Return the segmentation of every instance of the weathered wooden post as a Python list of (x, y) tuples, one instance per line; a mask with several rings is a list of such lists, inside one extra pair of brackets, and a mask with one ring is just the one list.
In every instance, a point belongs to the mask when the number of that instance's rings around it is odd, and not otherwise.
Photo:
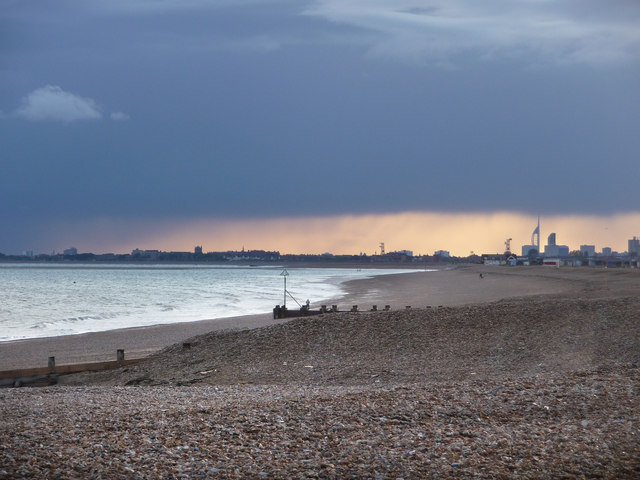
[(407, 310), (410, 310), (411, 308), (411, 306), (405, 306), (406, 311)]
[(358, 305), (353, 305), (351, 311), (352, 312), (357, 312), (358, 310)]
[(390, 309), (390, 305), (385, 305), (384, 309), (385, 311), (389, 311)]
[(336, 305), (332, 305), (332, 309), (331, 307), (332, 312), (338, 312), (338, 306)]
[(377, 311), (377, 305), (373, 305), (371, 311)]
[(118, 348), (116, 357), (118, 362), (123, 362), (125, 358), (124, 349), (119, 349)]
[(55, 358), (54, 356), (50, 356), (49, 358), (48, 356), (48, 368), (53, 371), (54, 369), (55, 371)]
[(283, 270), (280, 275), (283, 276), (284, 282), (283, 304), (283, 307), (286, 311), (286, 303), (287, 291), (286, 282), (287, 278), (286, 278), (289, 274), (286, 268)]

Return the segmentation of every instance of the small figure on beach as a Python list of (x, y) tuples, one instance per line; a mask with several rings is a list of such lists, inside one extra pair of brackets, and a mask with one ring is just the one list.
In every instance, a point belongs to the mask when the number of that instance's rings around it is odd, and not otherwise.
[(485, 278), (483, 276), (483, 273), (479, 273), (479, 278), (481, 279)]
[(307, 308), (309, 308), (310, 304), (310, 300), (308, 299), (307, 298), (306, 303)]

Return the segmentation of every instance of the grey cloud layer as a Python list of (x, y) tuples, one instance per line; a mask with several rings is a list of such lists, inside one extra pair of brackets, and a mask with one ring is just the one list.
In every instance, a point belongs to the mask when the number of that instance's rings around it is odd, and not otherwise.
[[(275, 12), (274, 18), (283, 12), (287, 15), (306, 15), (363, 30), (359, 40), (367, 44), (371, 54), (404, 59), (429, 60), (450, 58), (467, 51), (483, 58), (535, 55), (530, 61), (591, 64), (638, 61), (640, 49), (640, 5), (633, 0), (615, 0), (604, 2), (597, 0), (489, 0), (481, 2), (469, 0), (320, 0), (302, 2), (264, 1), (211, 2), (206, 0), (176, 1), (126, 1), (104, 2), (95, 0), (84, 2), (64, 2), (81, 22), (85, 15), (90, 20), (96, 17), (147, 21), (171, 15), (176, 17), (173, 28), (183, 23), (180, 19), (223, 15), (232, 10), (247, 12), (247, 23), (261, 24), (250, 15), (264, 16), (267, 11)], [(266, 29), (263, 34), (230, 29), (228, 34), (199, 28), (201, 22), (193, 21), (190, 30), (182, 30), (183, 41), (191, 35), (198, 40), (238, 48), (270, 50), (296, 42), (309, 42), (308, 31), (283, 31)], [(41, 22), (67, 25), (73, 22), (62, 8), (52, 12), (36, 11), (32, 14)], [(339, 38), (326, 31), (326, 36), (316, 36), (314, 41), (335, 41)], [(343, 41), (354, 42), (355, 36), (343, 36)]]
[(589, 1), (536, 1), (500, 0), (496, 1), (454, 0), (404, 1), (390, 2), (382, 0), (319, 0), (308, 8), (307, 14), (379, 32), (385, 36), (372, 45), (372, 53), (389, 56), (437, 58), (470, 50), (482, 56), (520, 55), (529, 51), (541, 56), (541, 61), (590, 63), (637, 61), (640, 49), (639, 8), (628, 1), (601, 2)]
[(27, 238), (51, 234), (39, 230), (41, 223), (75, 222), (100, 218), (141, 218), (165, 221), (172, 218), (297, 216), (417, 210), (460, 211), (518, 210), (533, 213), (609, 212), (637, 210), (637, 193), (640, 110), (638, 23), (640, 6), (637, 2), (549, 1), (301, 1), (59, 1), (55, 9), (44, 3), (0, 1), (2, 41), (0, 52), (0, 152), (0, 202), (13, 208), (0, 210), (0, 220), (8, 233), (0, 239), (0, 252), (24, 249)]

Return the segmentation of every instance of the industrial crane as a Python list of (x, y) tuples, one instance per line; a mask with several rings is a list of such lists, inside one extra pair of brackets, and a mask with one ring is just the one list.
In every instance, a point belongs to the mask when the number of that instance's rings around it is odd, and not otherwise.
[(504, 243), (506, 248), (505, 251), (505, 253), (511, 253), (511, 249), (510, 246), (512, 239), (513, 238), (508, 238)]

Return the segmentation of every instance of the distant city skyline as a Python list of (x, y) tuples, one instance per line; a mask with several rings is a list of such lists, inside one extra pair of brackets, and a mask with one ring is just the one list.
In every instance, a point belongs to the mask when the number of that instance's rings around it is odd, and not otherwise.
[[(387, 251), (411, 250), (416, 254), (432, 254), (437, 250), (447, 250), (456, 256), (468, 256), (472, 250), (475, 254), (503, 252), (506, 238), (511, 238), (511, 250), (519, 255), (522, 246), (530, 243), (531, 232), (537, 224), (537, 217), (505, 212), (488, 214), (427, 214), (423, 212), (409, 212), (404, 214), (390, 215), (340, 216), (309, 219), (273, 219), (169, 222), (162, 229), (145, 222), (115, 224), (105, 221), (92, 225), (65, 224), (63, 237), (58, 234), (57, 239), (43, 237), (15, 251), (0, 251), (6, 254), (20, 254), (28, 249), (38, 253), (60, 252), (71, 247), (77, 248), (78, 252), (109, 253), (128, 253), (137, 248), (170, 251), (193, 251), (194, 246), (201, 245), (204, 251), (220, 251), (248, 249), (276, 250), (285, 253), (373, 254), (378, 251), (380, 242), (384, 242)], [(628, 214), (614, 217), (582, 216), (541, 216), (540, 223), (542, 251), (550, 233), (555, 232), (559, 244), (568, 245), (571, 250), (579, 250), (581, 245), (595, 245), (597, 252), (608, 246), (614, 251), (622, 252), (627, 250), (627, 242), (640, 231), (640, 214)]]

